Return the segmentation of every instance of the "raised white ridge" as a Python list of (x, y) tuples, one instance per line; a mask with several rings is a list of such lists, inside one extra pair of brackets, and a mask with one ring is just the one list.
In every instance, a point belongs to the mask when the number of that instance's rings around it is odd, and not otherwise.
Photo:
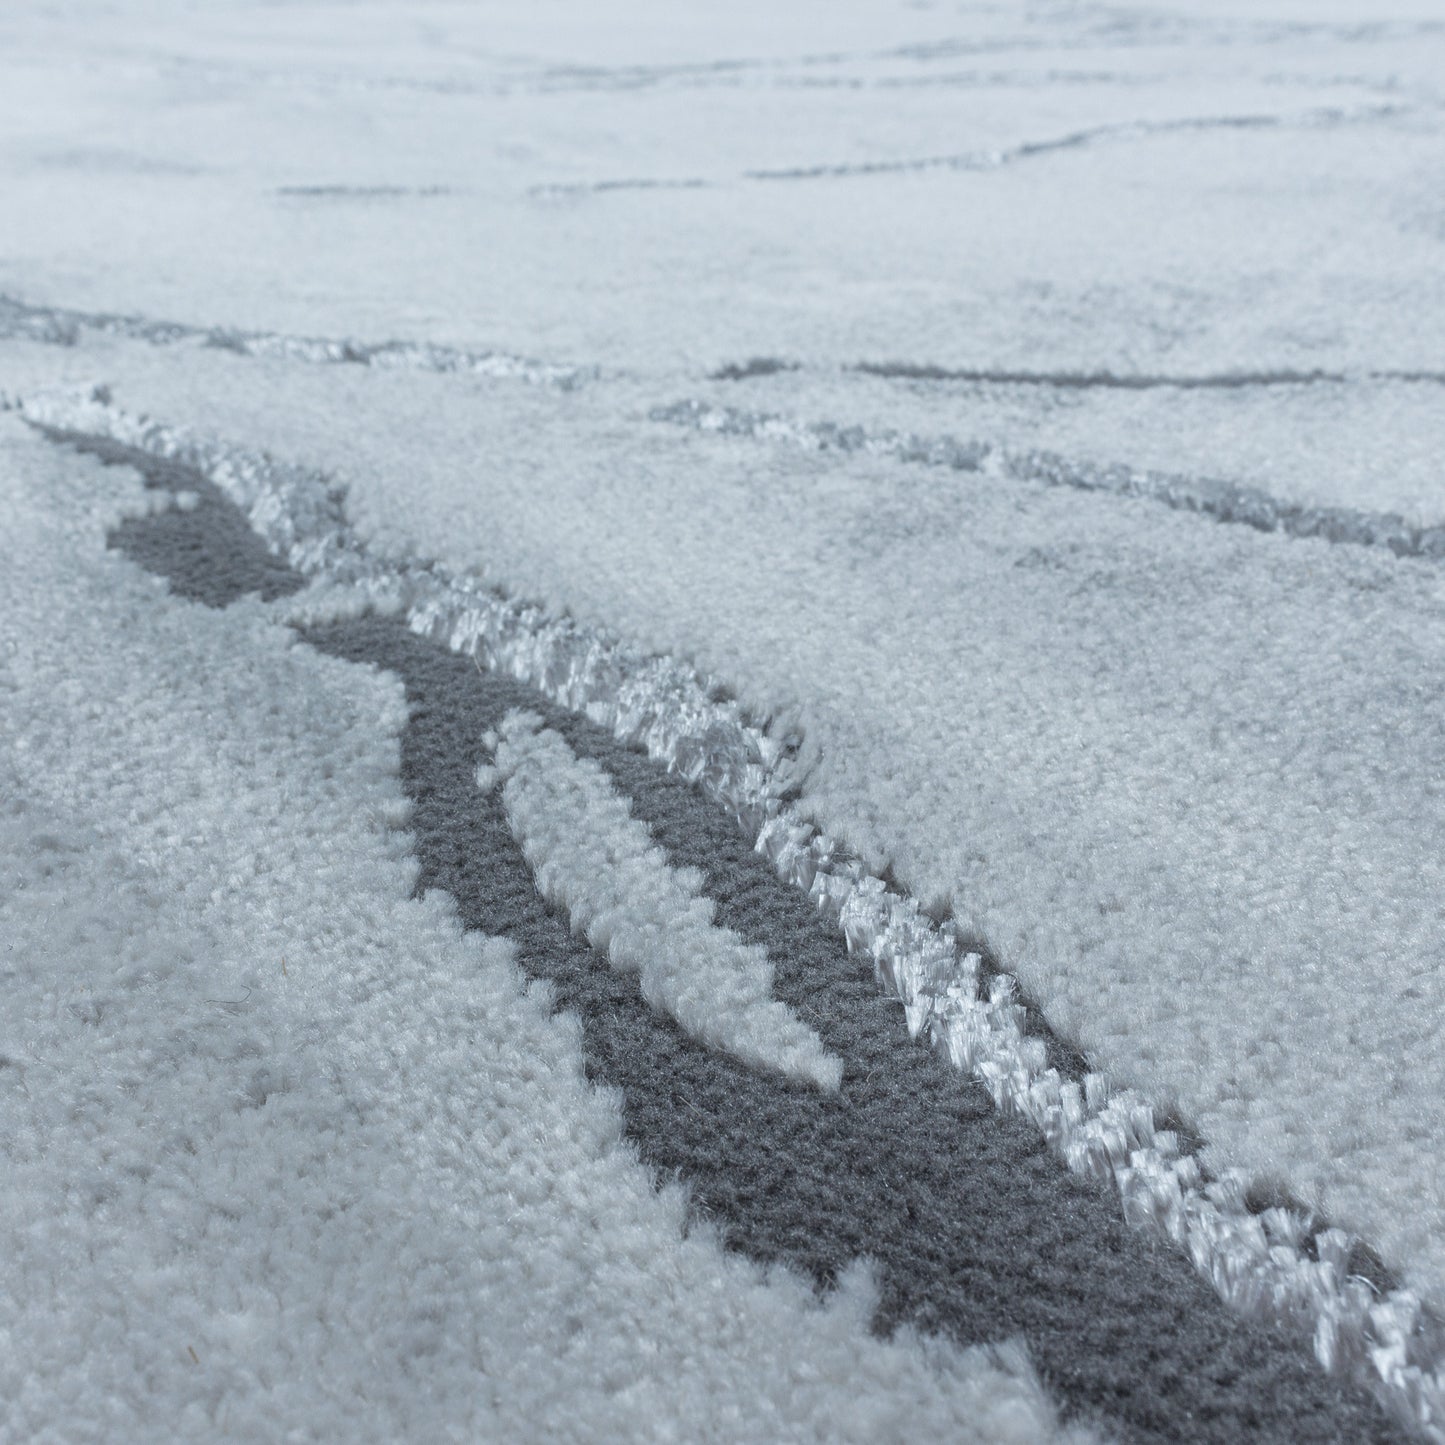
[(495, 350), (468, 350), (426, 342), (390, 341), (378, 343), (221, 327), (206, 327), (122, 314), (84, 312), (60, 307), (36, 306), (0, 294), (0, 337), (12, 335), (56, 345), (73, 346), (87, 330), (161, 346), (191, 344), (236, 352), (251, 357), (269, 357), (310, 364), (342, 364), (443, 373), (463, 373), (495, 379), (513, 379), (569, 391), (596, 376), (596, 369), (546, 362)]
[(1214, 478), (1142, 470), (1123, 464), (1104, 465), (1071, 459), (1046, 450), (1017, 451), (947, 435), (929, 437), (893, 430), (804, 421), (688, 399), (651, 409), (650, 419), (712, 433), (778, 442), (810, 451), (833, 451), (888, 457), (909, 463), (1003, 476), (1012, 479), (1151, 500), (1177, 510), (1201, 513), (1220, 522), (1242, 524), (1261, 531), (1387, 548), (1398, 556), (1445, 559), (1445, 525), (1416, 525), (1396, 513), (1289, 502), (1255, 486)]

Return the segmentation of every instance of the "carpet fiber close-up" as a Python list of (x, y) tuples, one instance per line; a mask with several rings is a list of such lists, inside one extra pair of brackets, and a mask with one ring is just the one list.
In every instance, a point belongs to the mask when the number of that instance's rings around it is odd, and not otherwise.
[(1041, 5), (944, 0), (695, 5), (646, 0), (17, 0), (0, 8), (0, 1347), (0, 1441), (1445, 1442), (1445, 9), (1435, 0), (1179, 0)]

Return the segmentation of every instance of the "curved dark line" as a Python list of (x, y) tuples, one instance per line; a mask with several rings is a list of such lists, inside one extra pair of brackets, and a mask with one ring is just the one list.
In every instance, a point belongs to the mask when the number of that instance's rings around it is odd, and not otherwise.
[(624, 178), (593, 181), (546, 183), (530, 186), (528, 194), (539, 197), (596, 194), (625, 191), (672, 191), (710, 188), (713, 183), (701, 178)]
[(1217, 522), (1242, 525), (1263, 532), (1388, 549), (1398, 557), (1445, 560), (1445, 524), (1418, 525), (1395, 513), (1304, 504), (1274, 497), (1261, 488), (1219, 479), (1145, 471), (1122, 464), (1099, 464), (1071, 459), (1048, 451), (1008, 452), (987, 443), (961, 440), (946, 434), (931, 438), (888, 430), (871, 432), (860, 426), (842, 426), (833, 422), (797, 423), (769, 414), (707, 404), (691, 399), (651, 409), (649, 420), (750, 440), (773, 439), (775, 427), (795, 442), (822, 451), (881, 455), (912, 464), (980, 474), (991, 458), (1008, 478), (1159, 503), (1173, 510), (1198, 513)]
[[(692, 788), (585, 719), (557, 708), (533, 690), (411, 632), (401, 620), (370, 617), (302, 632), (328, 654), (394, 671), (405, 686), (410, 716), (401, 741), (401, 782), (413, 804), (419, 892), (441, 887), (455, 899), (464, 926), (513, 939), (523, 970), (554, 985), (558, 1005), (581, 1018), (588, 1077), (622, 1092), (627, 1133), (659, 1177), (681, 1176), (691, 1188), (693, 1211), (717, 1222), (726, 1244), (760, 1261), (785, 1263), (827, 1288), (859, 1256), (874, 1260), (882, 1296), (874, 1327), (887, 1335), (903, 1322), (968, 1345), (1019, 1333), (1068, 1413), (1119, 1430), (1128, 1441), (1401, 1441), (1407, 1438), (1373, 1401), (1317, 1370), (1298, 1339), (1233, 1318), (1179, 1254), (1125, 1225), (1105, 1184), (1068, 1174), (1027, 1122), (998, 1115), (986, 1091), (910, 1040), (898, 1009), (878, 995), (869, 967), (747, 845), (723, 814)], [(774, 991), (846, 1061), (837, 1096), (761, 1074), (702, 1046), (640, 999), (633, 980), (614, 973), (540, 896), (496, 794), (478, 791), (474, 771), (488, 759), (482, 736), (515, 706), (531, 709), (614, 775), (675, 863), (701, 868), (724, 923), (767, 947), (775, 965)], [(111, 446), (102, 459), (140, 464), (153, 485), (201, 491), (192, 469)], [(165, 567), (164, 547), (137, 560)]]
[(120, 443), (31, 423), (44, 437), (111, 464), (130, 465), (139, 471), (150, 489), (194, 496), (194, 504), (123, 520), (108, 534), (108, 546), (123, 551), (145, 569), (168, 578), (172, 592), (212, 608), (222, 608), (251, 593), (267, 602), (296, 592), (306, 585), (303, 577), (271, 552), (236, 507), (214, 482), (195, 469), (137, 451)]
[(275, 188), (274, 194), (281, 197), (304, 199), (386, 199), (442, 197), (454, 194), (454, 188), (446, 185), (415, 186), (395, 184), (335, 184), (287, 185)]
[(760, 181), (808, 180), (911, 173), (933, 170), (975, 171), (996, 169), (1023, 160), (1085, 147), (1105, 139), (1146, 139), (1170, 134), (1211, 130), (1251, 130), (1283, 128), (1292, 124), (1339, 125), (1354, 119), (1377, 119), (1397, 114), (1405, 108), (1395, 103), (1374, 107), (1364, 115), (1354, 116), (1338, 111), (1322, 111), (1306, 115), (1259, 114), (1186, 117), (1170, 120), (1109, 122), (1053, 137), (996, 148), (887, 161), (827, 163), (805, 166), (745, 170), (745, 179)]
[(858, 373), (894, 380), (977, 384), (1041, 386), (1075, 390), (1102, 389), (1137, 391), (1154, 389), (1223, 390), (1326, 384), (1348, 384), (1363, 381), (1388, 381), (1445, 384), (1445, 371), (1373, 369), (1350, 373), (1318, 369), (1296, 370), (1285, 368), (1242, 370), (1210, 374), (1117, 373), (1105, 370), (1044, 372), (1027, 370), (950, 368), (928, 363), (886, 362), (861, 362), (845, 369)]
[(799, 363), (768, 356), (755, 356), (742, 363), (727, 363), (708, 375), (710, 380), (739, 381), (801, 369)]
[[(725, 816), (682, 781), (520, 683), (478, 672), (468, 660), (415, 636), (401, 622), (372, 618), (303, 634), (324, 652), (394, 670), (406, 685), (411, 718), (402, 743), (402, 779), (412, 801), (421, 888), (442, 887), (455, 898), (464, 925), (514, 939), (522, 968), (554, 985), (559, 1006), (581, 1017), (588, 1076), (623, 1093), (627, 1132), (658, 1175), (686, 1180), (696, 1209), (721, 1227), (728, 1245), (764, 1262), (783, 1262), (827, 1287), (860, 1255), (874, 1260), (883, 1297), (874, 1327), (887, 1334), (904, 1322), (968, 1345), (1022, 1333), (1041, 1372), (1071, 1414), (1098, 1419), (1130, 1440), (1355, 1440), (1404, 1438), (1378, 1409), (1319, 1373), (1298, 1340), (1233, 1319), (1181, 1256), (1127, 1227), (1107, 1187), (1069, 1175), (1025, 1121), (1001, 1118), (984, 1090), (964, 1079), (933, 1051), (911, 1044), (900, 1011), (879, 996), (870, 970), (747, 846)], [(487, 758), (481, 736), (514, 707), (531, 708), (621, 780), (675, 864), (702, 868), (722, 921), (765, 945), (775, 964), (774, 992), (846, 1062), (837, 1097), (765, 1076), (697, 1043), (638, 998), (634, 981), (615, 974), (540, 896), (496, 794), (480, 795), (473, 774)]]

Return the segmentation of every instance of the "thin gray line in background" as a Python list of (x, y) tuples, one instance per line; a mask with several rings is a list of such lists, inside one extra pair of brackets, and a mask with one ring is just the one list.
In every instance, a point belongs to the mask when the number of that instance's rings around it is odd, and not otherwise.
[(429, 198), (456, 195), (455, 188), (445, 185), (426, 185), (325, 183), (284, 185), (275, 188), (273, 194), (290, 199), (321, 200), (351, 200)]
[[(835, 162), (744, 170), (732, 179), (748, 182), (810, 181), (921, 173), (932, 171), (987, 172), (1053, 154), (1087, 148), (1099, 142), (1147, 139), (1183, 132), (1329, 128), (1399, 117), (1417, 108), (1393, 102), (1367, 105), (1352, 109), (1326, 107), (1295, 114), (1267, 114), (1190, 117), (1158, 121), (1134, 120), (1111, 122), (1040, 140), (933, 156), (867, 161)], [(729, 183), (727, 178), (669, 177), (621, 178), (542, 183), (529, 187), (527, 194), (537, 197), (617, 191), (713, 189)]]
[[(1417, 525), (1394, 513), (1294, 503), (1244, 483), (1071, 459), (1046, 450), (1014, 450), (945, 434), (933, 437), (828, 421), (813, 423), (687, 399), (649, 410), (648, 419), (705, 432), (789, 443), (806, 449), (891, 457), (905, 462), (965, 471), (986, 471), (1012, 479), (1139, 498), (1265, 532), (1384, 548), (1401, 557), (1445, 558), (1445, 525)], [(598, 367), (558, 365), (494, 351), (479, 352), (407, 342), (366, 343), (188, 325), (137, 316), (31, 305), (0, 294), (0, 339), (12, 337), (62, 346), (78, 346), (86, 330), (161, 346), (190, 344), (307, 364), (349, 364), (514, 379), (567, 392), (602, 376)], [(1138, 390), (1159, 387), (1238, 389), (1253, 385), (1355, 384), (1363, 381), (1442, 384), (1445, 373), (1400, 370), (1348, 373), (1257, 371), (1198, 377), (1120, 376), (1108, 373), (1043, 373), (954, 370), (912, 363), (859, 363), (850, 370), (891, 380)], [(757, 357), (715, 370), (713, 380), (739, 381), (803, 368), (780, 358)]]
[(518, 380), (568, 391), (598, 376), (595, 368), (549, 363), (495, 350), (476, 351), (409, 341), (364, 342), (353, 339), (330, 339), (156, 320), (139, 316), (33, 305), (0, 294), (0, 339), (11, 337), (65, 346), (78, 345), (85, 331), (165, 346), (191, 343), (253, 357), (319, 364), (344, 364)]
[[(1391, 103), (1366, 105), (1349, 110), (1336, 105), (1284, 116), (1192, 116), (1169, 120), (1117, 120), (1041, 140), (955, 152), (949, 155), (877, 160), (847, 160), (742, 171), (737, 181), (834, 181), (885, 175), (909, 175), (929, 171), (996, 171), (1018, 163), (1115, 140), (1146, 140), (1187, 131), (1325, 129), (1405, 116), (1417, 107)], [(601, 194), (608, 191), (694, 191), (729, 184), (725, 179), (624, 177), (613, 180), (548, 182), (530, 187), (527, 196)]]
[(1154, 121), (1133, 120), (1107, 123), (1070, 132), (1060, 136), (1008, 146), (920, 158), (838, 163), (744, 171), (745, 178), (760, 181), (829, 179), (943, 170), (974, 171), (991, 170), (1051, 154), (1085, 148), (1101, 141), (1143, 139), (1183, 132), (1279, 129), (1296, 127), (1327, 128), (1364, 121), (1393, 118), (1410, 109), (1398, 104), (1379, 104), (1348, 110), (1336, 107), (1317, 109), (1297, 115), (1260, 114), (1195, 117)]
[(1176, 510), (1198, 513), (1217, 521), (1295, 537), (1386, 548), (1397, 556), (1445, 560), (1445, 525), (1414, 525), (1398, 514), (1293, 503), (1246, 484), (1073, 460), (1045, 450), (1012, 451), (989, 443), (827, 422), (812, 423), (690, 399), (652, 409), (648, 419), (712, 434), (776, 442), (811, 450), (892, 458), (903, 462), (1155, 501)]
[(1024, 385), (1083, 390), (1096, 389), (1139, 390), (1171, 388), (1185, 390), (1218, 389), (1223, 390), (1328, 384), (1345, 385), (1362, 381), (1397, 381), (1411, 383), (1445, 384), (1445, 370), (1362, 370), (1355, 372), (1279, 369), (1240, 370), (1209, 374), (1166, 374), (1068, 371), (1046, 372), (1021, 370), (949, 368), (930, 363), (861, 362), (845, 369), (890, 380), (991, 385)]

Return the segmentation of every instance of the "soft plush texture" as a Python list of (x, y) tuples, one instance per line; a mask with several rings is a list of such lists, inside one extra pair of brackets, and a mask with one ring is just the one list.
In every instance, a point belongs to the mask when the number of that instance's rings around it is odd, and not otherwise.
[[(1072, 1179), (1026, 1123), (1004, 1119), (939, 1057), (908, 1041), (901, 1020), (833, 929), (779, 881), (714, 804), (582, 719), (547, 707), (540, 695), (413, 635), (398, 619), (363, 617), (305, 631), (318, 650), (387, 669), (405, 683), (410, 721), (402, 735), (399, 771), (410, 809), (392, 808), (387, 821), (406, 821), (419, 865), (417, 893), (444, 890), (463, 925), (509, 940), (524, 971), (557, 991), (542, 998), (582, 1020), (582, 1062), (591, 1081), (618, 1089), (623, 1129), (660, 1180), (675, 1176), (689, 1191), (689, 1214), (761, 1265), (789, 1267), (828, 1295), (864, 1275), (877, 1281), (855, 1322), (913, 1346), (922, 1361), (1004, 1332), (1035, 1359), (1069, 1415), (1121, 1439), (1396, 1438), (1378, 1409), (1328, 1381), (1306, 1358), (1301, 1341), (1234, 1321), (1182, 1259), (1125, 1227), (1107, 1189)], [(623, 792), (606, 790), (608, 824), (619, 805), (668, 861), (706, 890), (725, 929), (783, 964), (774, 993), (848, 1062), (842, 1095), (830, 1101), (811, 1081), (787, 1083), (696, 1041), (573, 931), (577, 923), (545, 906), (556, 861), (535, 851), (536, 836), (498, 781), (516, 782), (539, 715), (517, 709), (541, 707), (560, 731), (541, 731), (562, 796), (596, 791), (603, 761)], [(208, 488), (194, 472), (103, 447), (111, 464), (139, 463), (154, 488), (175, 493), (201, 530), (166, 550), (168, 512), (154, 505), (111, 531), (111, 543), (160, 565), (175, 591), (211, 607), (192, 570), (197, 544), (215, 558), (218, 575), (244, 576), (245, 554), (225, 566), (239, 515), (213, 494), (205, 511), (188, 501)], [(914, 1425), (928, 1438), (972, 1429), (985, 1439), (1044, 1427), (1015, 1386), (990, 1409)], [(773, 1428), (787, 1439), (872, 1425), (892, 1433), (887, 1400), (867, 1385), (826, 1425), (803, 1410), (781, 1411)], [(619, 1417), (590, 1421), (586, 1392), (575, 1390), (549, 1413), (528, 1399), (515, 1428), (541, 1435), (620, 1431)], [(521, 1253), (526, 1274), (570, 1263), (573, 1249), (557, 1234), (535, 1241), (477, 1243), (474, 1268), (490, 1271), (495, 1251)], [(253, 1109), (297, 1087), (246, 1034), (241, 1045), (261, 1057), (245, 1091)], [(611, 1277), (582, 1286), (572, 1311), (584, 1336), (608, 1330)], [(476, 1168), (496, 1150), (509, 1161), (537, 1126), (504, 1113), (484, 1132)], [(756, 1431), (744, 1420), (715, 1425), (712, 1416), (737, 1406), (726, 1399), (681, 1403), (701, 1434)], [(491, 1382), (491, 1319), (470, 1323), (477, 1377)], [(518, 1163), (549, 1199), (560, 1186), (557, 1169), (523, 1154)], [(375, 1266), (410, 1298), (418, 1265), (405, 1256)], [(515, 1067), (475, 1081), (510, 1099)], [(404, 1037), (429, 1040), (436, 1026), (399, 1018)], [(427, 1049), (427, 1067), (440, 1066), (451, 1099), (453, 1062)], [(506, 1173), (494, 1188), (526, 1199), (530, 1188)], [(308, 610), (300, 598), (272, 616), (275, 626)], [(397, 1429), (415, 1430), (405, 1396), (396, 1404)], [(335, 1284), (323, 1276), (311, 1288), (332, 1309)], [(226, 1421), (238, 1407), (222, 1394), (212, 1412)], [(475, 1103), (457, 1123), (472, 1139)], [(245, 609), (241, 585), (232, 585), (230, 607)], [(160, 545), (135, 546), (144, 528)], [(464, 1291), (457, 1307), (484, 1302)], [(397, 1019), (391, 987), (384, 1006)]]
[[(926, 902), (941, 901), (978, 932), (1092, 1062), (1191, 1120), (1217, 1165), (1242, 1164), (1367, 1237), (1416, 1290), (1438, 1303), (1445, 1264), (1438, 1137), (1445, 1086), (1436, 1024), (1445, 1005), (1436, 951), (1445, 842), (1436, 805), (1445, 697), (1445, 586), (1437, 567), (1374, 548), (1262, 533), (1140, 499), (1122, 499), (854, 453), (817, 452), (646, 420), (633, 381), (560, 393), (352, 368), (279, 367), (215, 353), (164, 373), (147, 347), (146, 381), (117, 391), (131, 407), (249, 442), (344, 479), (361, 534), (399, 555), (434, 557), (699, 665), (766, 715), (794, 716), (812, 758), (808, 810)], [(316, 419), (346, 415), (343, 435)]]
[(821, 1301), (805, 1277), (761, 1272), (688, 1217), (685, 1192), (650, 1174), (624, 1139), (619, 1097), (586, 1081), (579, 1027), (546, 990), (527, 990), (511, 944), (464, 928), (446, 892), (412, 897), (418, 866), (398, 748), (408, 709), (395, 677), (318, 655), (251, 598), (219, 612), (177, 597), (106, 545), (106, 527), (145, 505), (136, 475), (54, 447), (2, 418), (6, 506), (16, 550), (4, 577), (5, 814), (4, 1231), (0, 1292), (5, 1338), (0, 1414), (6, 1436), (60, 1440), (223, 1433), (229, 1438), (902, 1438), (1051, 1439), (1050, 1412), (1021, 1355), (962, 1354), (945, 1340), (875, 1339), (876, 1287), (861, 1264)]
[[(68, 1438), (123, 1430), (827, 1436), (908, 1431), (1044, 1438), (1055, 1426), (1179, 1437), (1199, 1428), (1368, 1437), (1384, 1416), (1307, 1363), (1307, 1341), (1231, 1323), (1179, 1260), (1125, 1233), (1102, 1195), (1047, 1288), (1025, 1196), (1083, 1186), (894, 1025), (868, 1036), (884, 1074), (916, 1074), (930, 1107), (964, 1094), (978, 1158), (1012, 1156), (979, 1260), (942, 1259), (916, 1232), (964, 1172), (915, 1150), (888, 1155), (889, 1199), (925, 1200), (877, 1244), (877, 1212), (818, 1233), (838, 1201), (710, 1173), (713, 1148), (649, 1124), (589, 1027), (589, 1008), (659, 1038), (635, 979), (577, 982), (595, 956), (513, 856), (502, 910), (464, 867), (465, 808), (413, 828), (418, 670), (397, 617), (293, 573), (230, 506), (224, 476), (109, 467), (34, 429), (47, 394), (89, 396), (328, 477), (356, 535), (379, 559), (445, 568), (689, 666), (799, 749), (798, 809), (1018, 980), (1049, 1055), (1141, 1095), (1216, 1178), (1241, 1170), (1250, 1199), (1351, 1231), (1347, 1271), (1422, 1305), (1411, 1364), (1445, 1360), (1445, 1084), (1440, 1051), (1445, 560), (1441, 19), (1430, 0), (1021, 7), (443, 3), (17, 2), (0, 13), (0, 392), (8, 561), (0, 632), (6, 951), (7, 1219), (2, 1405), (16, 1433)], [(712, 824), (665, 825), (635, 778), (614, 799), (661, 847), (655, 879), (710, 878), (692, 902), (772, 962), (776, 993), (842, 1066), (839, 1096), (805, 1089), (797, 1109), (847, 1098), (868, 984), (820, 1004), (686, 844)], [(511, 1213), (583, 1158), (632, 1253), (618, 1289), (527, 1275), (576, 1225)], [(528, 828), (476, 779), (498, 760), (453, 717), (455, 785), (512, 847)], [(673, 1031), (665, 1067), (700, 1070), (730, 1102), (761, 1083)], [(462, 713), (533, 709), (585, 759), (578, 726), (521, 692)], [(1116, 1319), (1151, 1333), (1111, 1376), (1097, 1329)], [(487, 1285), (472, 1241), (485, 1222), (505, 1272)], [(1401, 1379), (1389, 1346), (1343, 1366)], [(485, 1035), (500, 1073), (465, 1065)]]

